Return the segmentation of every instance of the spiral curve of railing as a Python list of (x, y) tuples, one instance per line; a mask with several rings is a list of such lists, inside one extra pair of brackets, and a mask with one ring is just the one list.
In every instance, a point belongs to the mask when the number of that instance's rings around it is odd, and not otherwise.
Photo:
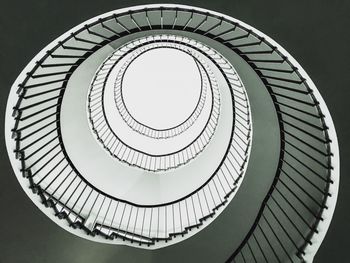
[[(258, 78), (271, 100), (279, 133), (279, 150), (274, 175), (251, 220), (247, 220), (246, 227), (228, 224), (227, 228), (243, 229), (242, 239), (233, 244), (226, 262), (311, 262), (327, 232), (336, 204), (339, 181), (339, 149), (334, 125), (325, 103), (311, 79), (294, 58), (271, 38), (240, 21), (222, 14), (204, 9), (179, 5), (147, 5), (113, 11), (91, 19), (67, 32), (47, 46), (32, 60), (15, 81), (9, 97), (6, 115), (6, 140), (9, 156), (16, 175), (25, 192), (42, 211), (60, 226), (75, 234), (95, 241), (127, 245), (150, 249), (159, 248), (180, 242), (209, 226), (220, 213), (234, 204), (236, 195), (244, 186), (246, 176), (258, 176), (245, 172), (258, 161), (249, 158), (254, 149), (254, 138), (262, 131), (253, 128), (255, 122), (261, 121), (251, 109), (260, 102), (249, 99), (254, 87), (246, 85), (231, 56), (237, 56), (249, 66), (251, 74)], [(128, 65), (148, 49), (155, 48), (178, 48), (194, 58), (203, 82), (207, 84), (203, 97), (199, 101), (202, 110), (194, 111), (197, 115), (187, 127), (170, 133), (149, 130), (131, 121), (115, 103), (107, 107), (103, 89), (115, 95), (115, 90), (122, 82), (120, 78)], [(97, 62), (86, 87), (86, 125), (101, 149), (101, 156), (112, 163), (122, 161), (119, 171), (143, 171), (149, 181), (154, 176), (171, 177), (189, 171), (186, 167), (199, 167), (207, 165), (212, 168), (207, 174), (201, 170), (202, 177), (185, 182), (189, 185), (184, 194), (165, 197), (158, 202), (137, 200), (118, 189), (112, 193), (108, 188), (101, 190), (82, 169), (70, 147), (65, 144), (65, 101), (71, 89), (70, 84), (74, 78), (80, 80), (88, 77), (78, 71), (94, 58)], [(176, 150), (179, 155), (170, 155), (171, 151), (157, 154), (145, 151), (144, 146), (130, 139), (130, 147), (115, 134), (120, 132), (104, 112), (114, 107), (122, 128), (128, 133), (157, 145), (181, 138), (190, 142), (186, 153)], [(220, 142), (221, 134), (227, 136), (221, 141), (228, 147), (205, 165), (204, 156)], [(206, 103), (217, 113), (208, 110), (209, 122), (197, 123), (203, 114)], [(194, 144), (191, 135), (195, 128), (190, 125), (198, 125), (198, 131), (204, 131), (202, 137), (196, 137), (198, 145)], [(223, 128), (228, 119), (233, 123), (231, 129)], [(101, 56), (99, 64), (96, 56)]]

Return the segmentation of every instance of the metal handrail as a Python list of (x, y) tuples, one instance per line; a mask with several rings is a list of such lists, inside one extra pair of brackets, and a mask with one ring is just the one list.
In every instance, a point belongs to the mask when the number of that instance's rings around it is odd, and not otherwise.
[(115, 99), (118, 110), (120, 114), (123, 118), (126, 123), (134, 130), (144, 135), (152, 138), (163, 139), (173, 137), (178, 135), (182, 133), (192, 126), (202, 111), (206, 97), (206, 92), (208, 81), (206, 77), (209, 73), (205, 73), (205, 69), (199, 61), (189, 52), (184, 51), (175, 47), (169, 46), (167, 48), (179, 50), (179, 51), (189, 55), (192, 57), (198, 70), (200, 77), (200, 95), (197, 102), (195, 107), (187, 118), (180, 123), (175, 126), (169, 128), (159, 129), (153, 128), (139, 121), (133, 117), (126, 106), (122, 90), (123, 82), (125, 74), (130, 65), (134, 61), (140, 56), (146, 52), (164, 47), (159, 46), (155, 46), (145, 50), (144, 48), (138, 52), (126, 61), (120, 70), (118, 74), (117, 78), (115, 82)]
[[(84, 50), (85, 54), (78, 56), (76, 61), (72, 64), (66, 63), (65, 66), (77, 67), (82, 61), (101, 46), (121, 36), (140, 31), (157, 29), (180, 30), (202, 35), (212, 39), (227, 47), (242, 57), (254, 70), (264, 83), (272, 98), (279, 121), (281, 144), (280, 159), (276, 172), (275, 179), (262, 203), (260, 210), (253, 225), (240, 246), (233, 253), (228, 260), (239, 262), (249, 260), (256, 261), (261, 258), (267, 261), (271, 259), (281, 261), (286, 258), (293, 262), (293, 250), (300, 259), (306, 258), (305, 251), (319, 231), (318, 226), (323, 219), (322, 214), (328, 209), (327, 204), (330, 198), (336, 198), (336, 193), (329, 192), (332, 184), (337, 183), (337, 175), (332, 172), (337, 161), (333, 156), (338, 155), (334, 128), (325, 105), (311, 81), (297, 63), (281, 47), (258, 31), (247, 26), (240, 22), (219, 14), (185, 7), (165, 6), (153, 6), (147, 9), (137, 8), (116, 14), (109, 14), (97, 20), (91, 20), (87, 26), (92, 33), (92, 27), (97, 26), (110, 30), (104, 23), (117, 17), (132, 18), (132, 14), (143, 14), (147, 22), (143, 25), (134, 17), (135, 28), (126, 28), (113, 36), (106, 37), (93, 48)], [(71, 37), (68, 37), (60, 43), (38, 63), (19, 88), (19, 93), (25, 88), (26, 82), (44, 60)], [(166, 14), (159, 9), (175, 12), (173, 24), (164, 24), (163, 16)], [(151, 24), (149, 16), (150, 12), (158, 13), (159, 19), (157, 24)], [(21, 116), (20, 103), (25, 95), (21, 96), (13, 115)], [(68, 79), (67, 75), (63, 80), (62, 91), (56, 99), (60, 101), (64, 93), (64, 86)], [(196, 16), (200, 17), (199, 21), (205, 21), (198, 24), (192, 24)], [(20, 130), (14, 130), (14, 136), (20, 137)], [(74, 37), (86, 29), (79, 29), (73, 35)], [(189, 18), (183, 19), (180, 14), (190, 14)], [(22, 157), (24, 153), (17, 151), (17, 156)], [(65, 50), (73, 48), (64, 45)], [(277, 234), (276, 227), (282, 235)], [(70, 74), (75, 70), (71, 67)], [(304, 180), (302, 185), (298, 180)], [(305, 227), (309, 229), (305, 234)], [(310, 176), (306, 177), (307, 172)], [(320, 195), (316, 196), (317, 191)], [(294, 249), (290, 250), (291, 245)]]

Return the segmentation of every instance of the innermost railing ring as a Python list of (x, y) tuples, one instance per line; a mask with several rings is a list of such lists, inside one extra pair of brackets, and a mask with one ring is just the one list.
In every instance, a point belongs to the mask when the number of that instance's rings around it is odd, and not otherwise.
[(135, 123), (132, 127), (137, 125), (140, 133), (153, 138), (165, 138), (179, 135), (192, 125), (197, 119), (203, 108), (206, 97), (206, 90), (208, 83), (206, 76), (205, 70), (193, 55), (187, 51), (170, 47), (163, 46), (158, 46), (149, 45), (140, 49), (135, 51), (132, 56), (128, 59), (120, 70), (115, 83), (115, 96), (120, 95), (120, 103), (115, 102), (120, 113), (126, 111), (122, 116), (127, 123)]

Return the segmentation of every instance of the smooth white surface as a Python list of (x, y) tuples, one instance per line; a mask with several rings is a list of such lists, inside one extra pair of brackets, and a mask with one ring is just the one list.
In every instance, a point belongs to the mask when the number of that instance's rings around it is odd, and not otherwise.
[(168, 129), (177, 126), (189, 117), (195, 108), (200, 97), (201, 89), (201, 80), (199, 71), (193, 58), (189, 55), (181, 51), (169, 48), (158, 48), (144, 53), (131, 62), (125, 73), (121, 89), (125, 105), (132, 117), (139, 122), (155, 129)]

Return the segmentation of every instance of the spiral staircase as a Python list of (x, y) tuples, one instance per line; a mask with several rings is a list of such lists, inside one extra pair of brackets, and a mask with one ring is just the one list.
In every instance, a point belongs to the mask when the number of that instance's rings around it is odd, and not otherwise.
[[(217, 246), (217, 253), (211, 256), (204, 250), (198, 255), (191, 255), (187, 262), (201, 261), (220, 262), (311, 262), (327, 231), (335, 208), (339, 182), (339, 151), (334, 125), (325, 103), (312, 81), (299, 64), (277, 43), (256, 29), (228, 16), (204, 9), (178, 5), (147, 5), (117, 10), (91, 19), (67, 32), (47, 46), (32, 60), (15, 81), (8, 100), (6, 119), (6, 142), (13, 169), (23, 189), (37, 206), (58, 225), (76, 235), (94, 241), (128, 246), (131, 253), (148, 253), (143, 251), (187, 253), (194, 241)], [(158, 81), (158, 89), (153, 87), (162, 70), (174, 80), (166, 82)], [(155, 109), (152, 114), (145, 110)]]

